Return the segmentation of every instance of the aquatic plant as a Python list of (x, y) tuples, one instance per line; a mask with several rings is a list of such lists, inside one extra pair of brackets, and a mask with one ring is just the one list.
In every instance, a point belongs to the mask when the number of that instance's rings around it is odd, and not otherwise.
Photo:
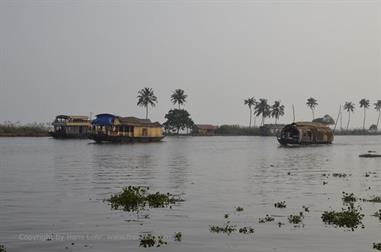
[(351, 176), (351, 174), (347, 175), (346, 173), (333, 173), (332, 176), (335, 177), (344, 178), (348, 176)]
[(0, 252), (6, 252), (6, 250), (5, 246), (0, 244)]
[(286, 202), (284, 201), (280, 201), (282, 202), (278, 202), (274, 204), (274, 207), (277, 208), (286, 208)]
[(379, 210), (372, 215), (373, 216), (379, 218), (380, 221), (381, 219), (381, 209)]
[(270, 222), (274, 221), (275, 219), (267, 214), (266, 213), (266, 217), (264, 218), (259, 218), (259, 223), (263, 223)]
[(237, 208), (236, 206), (236, 211), (239, 212), (245, 211), (243, 210), (245, 209), (239, 206)]
[(377, 203), (381, 203), (381, 197), (379, 196), (374, 196), (373, 198), (369, 199), (363, 199), (363, 201)]
[(373, 243), (373, 249), (380, 250), (381, 252), (381, 243)]
[(354, 195), (353, 193), (349, 193), (351, 194), (344, 192), (343, 191), (343, 195), (342, 199), (344, 203), (349, 203), (358, 201), (357, 200), (357, 199)]
[(118, 209), (122, 207), (123, 207), (123, 210), (128, 211), (135, 211), (139, 209), (137, 208), (144, 207), (145, 205), (145, 197), (146, 189), (150, 189), (149, 188), (137, 187), (133, 186), (129, 186), (125, 188), (124, 187), (122, 192), (118, 194), (114, 195), (113, 195), (107, 200), (111, 203), (111, 207), (114, 209)]
[(136, 211), (144, 208), (147, 204), (153, 208), (164, 207), (177, 202), (184, 201), (180, 198), (176, 197), (168, 193), (166, 194), (162, 194), (158, 192), (151, 194), (146, 194), (150, 187), (132, 186), (127, 187), (123, 188), (122, 192), (111, 196), (107, 201), (111, 203), (111, 208), (116, 210), (118, 209), (122, 209), (125, 211)]
[(158, 192), (155, 192), (157, 193), (147, 195), (146, 198), (147, 203), (148, 201), (149, 206), (155, 208), (167, 206), (167, 205), (176, 203), (177, 202), (181, 200), (174, 198), (171, 194), (167, 193), (168, 194), (162, 194)]
[(225, 223), (224, 226), (213, 226), (213, 225), (209, 227), (209, 231), (213, 233), (225, 233), (229, 235), (237, 230), (235, 225), (230, 225), (229, 222), (227, 223)]
[(323, 222), (327, 224), (336, 226), (337, 227), (343, 227), (352, 229), (352, 231), (360, 225), (363, 227), (362, 220), (364, 216), (365, 215), (361, 213), (359, 209), (354, 207), (352, 203), (347, 209), (342, 209), (342, 211), (324, 211), (321, 217)]
[(310, 212), (309, 207), (303, 205), (302, 208), (303, 208), (305, 212), (309, 212), (309, 210)]
[(181, 242), (182, 240), (182, 233), (180, 232), (176, 232), (174, 236), (174, 240), (178, 242)]
[(250, 234), (254, 233), (254, 228), (253, 228), (249, 226), (247, 227), (245, 227), (239, 228), (239, 233), (246, 234)]
[(303, 217), (299, 215), (291, 215), (288, 217), (289, 223), (295, 224), (299, 224), (303, 221), (302, 220)]
[(163, 236), (155, 236), (149, 233), (150, 234), (146, 234), (140, 235), (140, 245), (138, 246), (146, 248), (149, 247), (155, 247), (153, 246), (159, 247), (162, 245), (167, 245), (167, 242), (163, 240)]

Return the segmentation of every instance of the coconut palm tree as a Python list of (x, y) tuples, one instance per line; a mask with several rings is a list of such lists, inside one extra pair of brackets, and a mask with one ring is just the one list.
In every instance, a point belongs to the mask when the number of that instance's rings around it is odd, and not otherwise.
[(257, 116), (262, 116), (261, 126), (263, 126), (265, 122), (265, 118), (269, 116), (270, 116), (270, 105), (268, 105), (267, 100), (262, 98), (256, 103), (255, 108), (255, 112), (253, 113)]
[(350, 116), (353, 111), (354, 113), (355, 105), (353, 102), (345, 102), (344, 107), (344, 111), (345, 109), (348, 113), (348, 117), (347, 128), (348, 131), (349, 125), (351, 116), (350, 118)]
[(276, 125), (279, 118), (279, 117), (284, 115), (285, 114), (284, 109), (284, 105), (282, 105), (281, 106), (280, 101), (275, 101), (273, 105), (271, 107), (271, 117), (274, 117), (275, 119), (275, 125)]
[(145, 87), (139, 91), (138, 92), (138, 97), (137, 95), (138, 100), (137, 105), (146, 108), (146, 119), (148, 119), (148, 106), (150, 105), (153, 107), (158, 103), (157, 98), (154, 94), (154, 91), (150, 88)]
[(256, 105), (256, 101), (254, 97), (249, 97), (249, 98), (244, 100), (244, 105), (247, 105), (249, 108), (250, 112), (249, 127), (249, 128), (251, 127), (252, 117), (252, 107)]
[(306, 105), (311, 109), (312, 113), (313, 120), (314, 118), (315, 120), (315, 113), (314, 115), (315, 109), (317, 106), (318, 105), (317, 100), (311, 97), (308, 99), (307, 100)]
[(360, 100), (359, 105), (360, 103), (360, 108), (363, 108), (364, 110), (363, 125), (363, 130), (365, 130), (366, 113), (366, 109), (368, 109), (370, 104), (370, 101), (367, 99), (364, 98)]
[(171, 98), (171, 102), (175, 105), (178, 104), (180, 110), (180, 106), (184, 104), (186, 101), (187, 95), (183, 92), (185, 91), (181, 89), (178, 89), (174, 90), (170, 98)]
[(381, 113), (381, 100), (377, 100), (377, 101), (378, 102), (374, 103), (376, 111), (379, 112), (377, 123), (376, 126), (377, 124), (377, 129), (378, 129)]

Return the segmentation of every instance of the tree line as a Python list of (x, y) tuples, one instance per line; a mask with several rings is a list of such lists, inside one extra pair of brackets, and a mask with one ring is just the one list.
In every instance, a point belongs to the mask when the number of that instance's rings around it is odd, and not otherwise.
[[(264, 126), (266, 118), (274, 118), (274, 124), (277, 124), (280, 117), (284, 116), (285, 112), (285, 107), (279, 100), (275, 100), (273, 104), (269, 104), (268, 100), (264, 98), (257, 100), (253, 97), (250, 97), (244, 100), (244, 105), (248, 106), (250, 114), (249, 115), (249, 128), (252, 128), (252, 117), (255, 116), (254, 121), (254, 128), (257, 116), (261, 118), (260, 126)], [(172, 93), (170, 97), (171, 102), (175, 105), (178, 105), (178, 108), (170, 110), (164, 117), (168, 120), (164, 123), (164, 127), (169, 130), (176, 130), (177, 132), (186, 128), (192, 128), (194, 124), (189, 114), (186, 110), (181, 108), (186, 102), (187, 96), (184, 90), (180, 89), (176, 89)], [(137, 106), (145, 107), (146, 111), (146, 119), (148, 119), (149, 106), (154, 107), (158, 102), (158, 100), (154, 93), (153, 89), (146, 87), (138, 91), (137, 101)], [(350, 125), (351, 115), (355, 110), (355, 103), (350, 101), (346, 101), (343, 106), (344, 110), (348, 112), (348, 119), (346, 128), (348, 131)], [(366, 118), (366, 112), (370, 107), (370, 100), (363, 98), (359, 102), (359, 107), (363, 109), (363, 130), (365, 130)], [(311, 97), (306, 100), (306, 105), (311, 111), (313, 121), (315, 118), (315, 111), (318, 105), (317, 99)], [(374, 104), (374, 108), (378, 113), (378, 118), (376, 124), (371, 126), (378, 130), (381, 114), (381, 100), (377, 100)], [(341, 114), (341, 108), (340, 110), (340, 116)]]
[[(181, 109), (181, 106), (185, 104), (187, 96), (184, 91), (185, 90), (179, 89), (175, 89), (172, 93), (170, 97), (171, 102), (175, 105), (177, 104), (179, 108), (171, 109), (165, 116), (166, 120), (163, 125), (167, 132), (175, 132), (179, 135), (180, 130), (188, 129), (192, 129), (194, 127), (194, 123), (190, 116), (189, 112), (184, 109)], [(158, 102), (157, 98), (154, 94), (153, 88), (147, 88), (147, 87), (138, 91), (137, 100), (138, 98), (137, 106), (145, 107), (146, 111), (146, 119), (148, 119), (148, 106), (155, 107)]]

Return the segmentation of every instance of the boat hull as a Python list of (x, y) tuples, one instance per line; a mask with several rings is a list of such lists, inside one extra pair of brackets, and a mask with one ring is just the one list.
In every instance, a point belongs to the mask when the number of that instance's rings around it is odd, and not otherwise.
[(87, 137), (92, 140), (93, 140), (98, 143), (106, 142), (115, 143), (135, 143), (142, 142), (140, 143), (160, 142), (164, 137), (165, 136), (159, 137), (140, 137), (120, 136), (112, 136), (101, 134), (91, 134)]
[(50, 136), (51, 136), (56, 139), (88, 139), (88, 138), (87, 134), (68, 134), (61, 132), (49, 132)]

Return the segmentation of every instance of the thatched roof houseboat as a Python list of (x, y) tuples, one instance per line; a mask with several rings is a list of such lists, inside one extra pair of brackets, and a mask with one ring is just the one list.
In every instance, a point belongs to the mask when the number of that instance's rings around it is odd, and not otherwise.
[(314, 122), (296, 122), (285, 126), (280, 132), (278, 136), (278, 140), (281, 145), (296, 145), (317, 144), (331, 144), (334, 138), (332, 130), (327, 126), (323, 124)]
[(91, 124), (92, 126), (89, 134), (89, 138), (98, 142), (118, 142), (122, 143), (141, 142), (152, 142), (159, 141), (163, 139), (163, 132), (161, 124), (157, 122), (152, 122), (148, 119), (141, 119), (134, 117), (122, 117), (111, 114), (98, 114)]

